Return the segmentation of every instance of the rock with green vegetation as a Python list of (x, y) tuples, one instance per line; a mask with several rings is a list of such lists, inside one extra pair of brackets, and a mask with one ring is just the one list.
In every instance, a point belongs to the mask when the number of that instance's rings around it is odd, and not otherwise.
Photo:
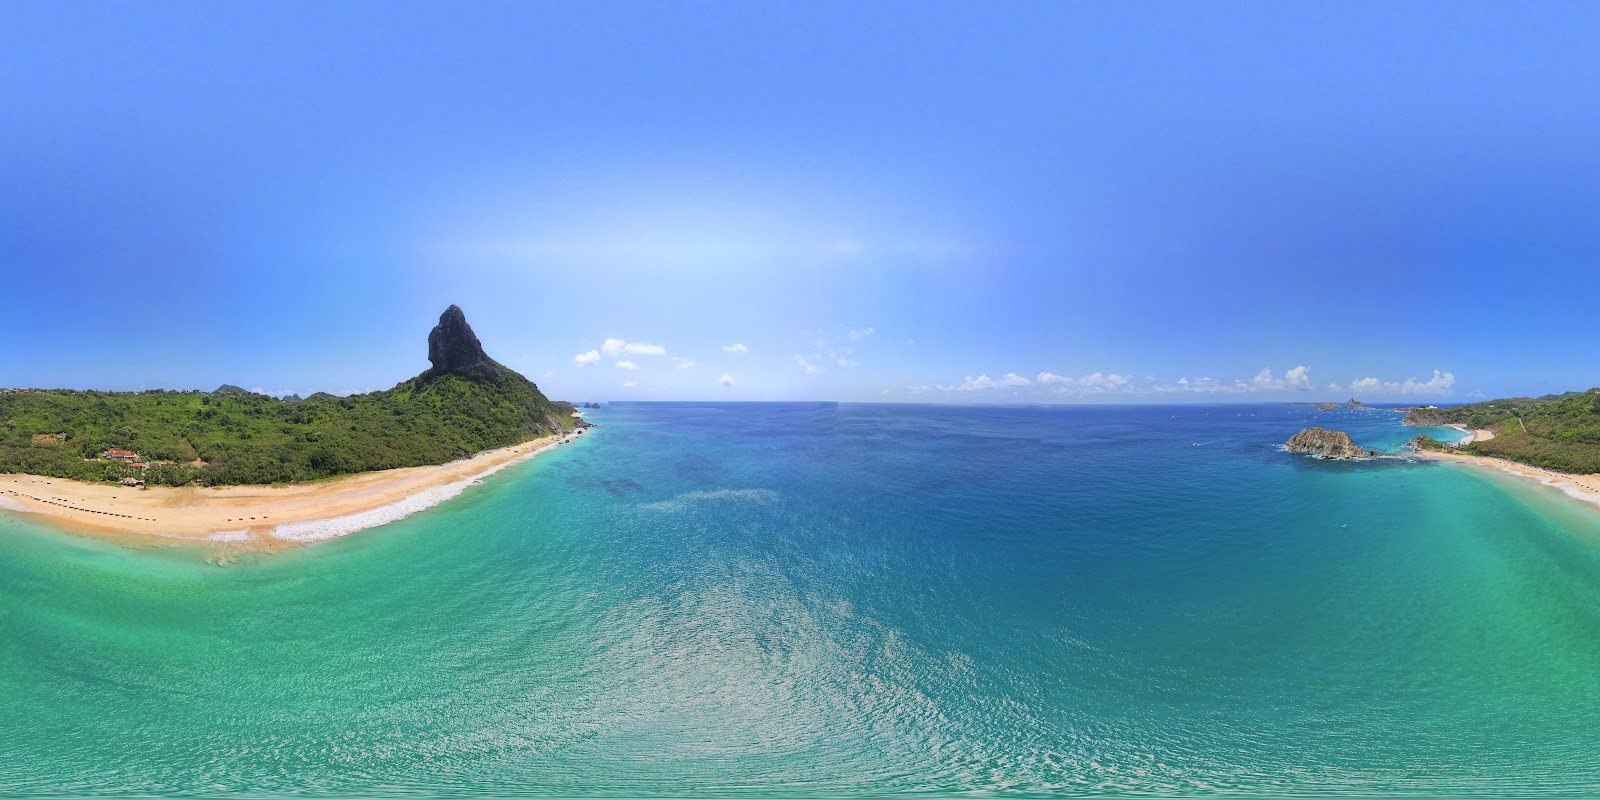
[(1366, 407), (1363, 403), (1351, 397), (1346, 403), (1344, 407), (1346, 408), (1353, 409), (1365, 408)]
[[(286, 401), (225, 385), (216, 392), (178, 391), (115, 392), (50, 390), (0, 396), (0, 472), (21, 472), (87, 480), (119, 480), (136, 474), (151, 484), (183, 485), (196, 481), (209, 485), (283, 483), (383, 469), (444, 463), (488, 449), (512, 445), (586, 424), (572, 415), (575, 405), (548, 400), (533, 382), (487, 357), (459, 308), (449, 308), (429, 337), (430, 370), (384, 391), (341, 397), (319, 392), (299, 401)], [(131, 451), (156, 466), (137, 473), (123, 463), (100, 459), (102, 453), (114, 449)], [(67, 433), (62, 447), (31, 447), (32, 436), (42, 431)]]
[(1472, 454), (1496, 457), (1570, 473), (1587, 474), (1600, 472), (1600, 387), (1584, 391), (1547, 395), (1536, 398), (1523, 397), (1491, 400), (1446, 408), (1429, 409), (1423, 424), (1450, 424), (1491, 431), (1495, 437), (1466, 444), (1460, 449)]
[(1410, 409), (1406, 416), (1401, 421), (1402, 425), (1412, 426), (1433, 427), (1442, 426), (1448, 424), (1443, 410), (1436, 407), (1429, 406)]
[(1307, 455), (1333, 460), (1358, 460), (1370, 458), (1376, 455), (1375, 451), (1362, 448), (1356, 445), (1348, 434), (1340, 431), (1327, 430), (1319, 427), (1306, 428), (1291, 437), (1285, 445), (1288, 452)]
[(1443, 452), (1450, 449), (1446, 444), (1427, 436), (1420, 434), (1407, 441), (1406, 447), (1419, 452)]

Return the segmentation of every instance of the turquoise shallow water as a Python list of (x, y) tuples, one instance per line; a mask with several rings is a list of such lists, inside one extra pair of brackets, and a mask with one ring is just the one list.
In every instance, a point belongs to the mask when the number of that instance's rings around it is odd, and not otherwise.
[(635, 404), (606, 408), (592, 437), (497, 475), (452, 502), (392, 525), (277, 555), (213, 567), (195, 550), (134, 551), (42, 530), (13, 514), (0, 519), (0, 794), (269, 795), (1074, 793), (1153, 794), (1595, 794), (1600, 781), (1600, 511), (1528, 482), (1453, 464), (1310, 462), (1273, 448), (1309, 421), (1350, 431), (1361, 444), (1393, 450), (1410, 435), (1393, 414), (1261, 406), (1069, 408)]

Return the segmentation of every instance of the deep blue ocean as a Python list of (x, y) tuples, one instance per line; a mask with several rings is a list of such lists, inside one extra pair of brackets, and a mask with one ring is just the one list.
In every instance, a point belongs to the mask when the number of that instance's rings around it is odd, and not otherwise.
[(842, 795), (988, 793), (1191, 795), (1582, 795), (1600, 792), (1600, 511), (1541, 486), (1472, 466), (1392, 460), (1335, 464), (1287, 454), (1276, 446), (1308, 424), (1349, 431), (1360, 444), (1395, 453), (1411, 434), (1395, 413), (1286, 406), (993, 407), (748, 404), (615, 404), (591, 414), (593, 435), (494, 476), (455, 500), (397, 523), (283, 553), (213, 565), (196, 549), (132, 549), (46, 530), (17, 515), (0, 516), (0, 794), (397, 795)]

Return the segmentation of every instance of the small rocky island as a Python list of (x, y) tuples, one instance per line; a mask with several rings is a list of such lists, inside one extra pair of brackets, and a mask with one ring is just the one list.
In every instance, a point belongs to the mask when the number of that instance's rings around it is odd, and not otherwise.
[(1366, 408), (1366, 406), (1361, 402), (1354, 398), (1350, 398), (1346, 403), (1344, 407), (1348, 409), (1357, 409)]
[(1376, 451), (1362, 448), (1356, 445), (1347, 433), (1313, 427), (1304, 429), (1290, 438), (1286, 444), (1286, 449), (1292, 453), (1308, 455), (1331, 460), (1362, 460), (1377, 457)]

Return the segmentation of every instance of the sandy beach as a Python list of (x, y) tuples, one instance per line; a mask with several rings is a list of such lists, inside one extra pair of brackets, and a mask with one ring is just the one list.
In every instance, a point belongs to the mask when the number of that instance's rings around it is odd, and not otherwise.
[(1470, 442), (1486, 441), (1495, 438), (1495, 434), (1491, 431), (1484, 429), (1470, 429), (1465, 426), (1459, 425), (1450, 425), (1450, 427), (1459, 431), (1463, 434), (1463, 438), (1460, 443), (1463, 444)]
[(280, 486), (172, 487), (133, 488), (22, 474), (0, 475), (0, 511), (41, 514), (68, 531), (133, 545), (188, 544), (218, 544), (233, 552), (273, 551), (295, 545), (343, 535), (396, 520), (449, 499), (483, 477), (583, 435), (581, 430), (489, 451), (442, 465), (393, 469), (304, 484)]
[[(1453, 452), (1429, 452), (1418, 452), (1419, 457), (1469, 463), (1484, 467), (1496, 469), (1506, 473), (1535, 480), (1544, 485), (1561, 490), (1570, 497), (1581, 501), (1600, 506), (1600, 474), (1575, 475), (1498, 458)], [(1482, 441), (1494, 438), (1494, 433), (1483, 429), (1471, 430), (1462, 427), (1463, 434), (1470, 433), (1473, 441)]]

